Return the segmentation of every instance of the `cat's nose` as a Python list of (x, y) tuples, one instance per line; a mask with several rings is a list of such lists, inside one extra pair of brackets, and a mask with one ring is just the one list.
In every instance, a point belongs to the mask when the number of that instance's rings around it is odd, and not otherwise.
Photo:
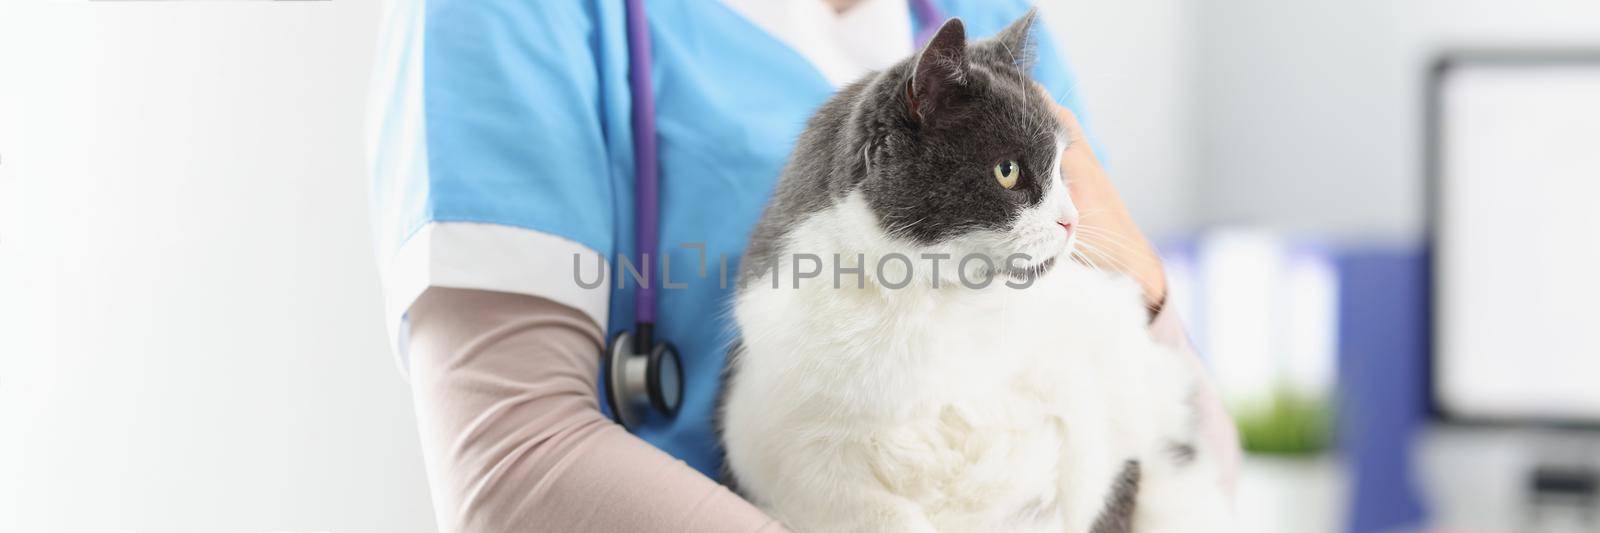
[(1058, 225), (1060, 225), (1069, 236), (1075, 231), (1076, 221), (1058, 221)]
[(1067, 213), (1058, 218), (1057, 222), (1063, 229), (1069, 233), (1073, 232), (1078, 223), (1078, 217), (1076, 213)]

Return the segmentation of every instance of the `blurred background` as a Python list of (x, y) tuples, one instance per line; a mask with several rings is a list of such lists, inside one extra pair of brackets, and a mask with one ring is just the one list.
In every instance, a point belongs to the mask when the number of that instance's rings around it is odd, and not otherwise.
[[(1322, 3), (1261, 0), (1047, 0), (1044, 15), (1079, 76), (1090, 128), (1131, 208), (1167, 255), (1175, 300), (1218, 378), (1250, 453), (1241, 473), (1239, 508), (1244, 531), (1600, 531), (1595, 488), (1600, 454), (1600, 343), (1592, 333), (1600, 291), (1600, 93), (1600, 3), (1583, 0), (1354, 0)], [(0, 0), (0, 531), (432, 531), (433, 526), (408, 393), (387, 344), (367, 222), (363, 135), (367, 82), (382, 12), (380, 2), (99, 2)]]

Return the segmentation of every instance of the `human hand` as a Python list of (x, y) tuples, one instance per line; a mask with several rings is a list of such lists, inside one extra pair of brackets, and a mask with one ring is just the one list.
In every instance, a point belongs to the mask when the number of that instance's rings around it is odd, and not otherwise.
[(1160, 309), (1166, 298), (1166, 279), (1160, 258), (1130, 216), (1123, 201), (1094, 154), (1075, 115), (1067, 108), (1056, 105), (1057, 118), (1067, 130), (1069, 137), (1068, 144), (1061, 157), (1061, 169), (1071, 197), (1079, 212), (1075, 258), (1099, 269), (1120, 272), (1132, 278), (1141, 286), (1146, 304), (1153, 314)]

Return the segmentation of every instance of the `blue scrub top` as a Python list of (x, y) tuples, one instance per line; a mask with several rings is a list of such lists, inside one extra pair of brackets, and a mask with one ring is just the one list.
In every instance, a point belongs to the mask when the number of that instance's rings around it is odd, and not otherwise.
[[(386, 26), (387, 65), (380, 65), (373, 152), (373, 213), (380, 262), (389, 258), (423, 227), (434, 222), (479, 222), (541, 232), (574, 241), (610, 259), (634, 255), (633, 159), (624, 0), (402, 0)], [(714, 475), (723, 461), (712, 429), (712, 414), (730, 331), (729, 304), (732, 281), (721, 283), (722, 257), (729, 277), (738, 271), (738, 258), (806, 119), (836, 90), (807, 59), (717, 0), (650, 0), (646, 2), (652, 40), (662, 191), (660, 251), (672, 265), (671, 281), (687, 283), (687, 288), (659, 289), (658, 338), (674, 342), (682, 354), (686, 376), (681, 414), (672, 422), (650, 419), (636, 434), (708, 475)], [(973, 39), (993, 35), (1027, 10), (1025, 0), (935, 0), (947, 15), (962, 18)], [(1038, 62), (1033, 76), (1066, 106), (1082, 116), (1073, 79), (1047, 31), (1037, 28)], [(633, 325), (633, 284), (612, 285), (608, 336)], [(703, 242), (709, 262), (705, 278), (699, 278), (700, 251), (679, 246)]]

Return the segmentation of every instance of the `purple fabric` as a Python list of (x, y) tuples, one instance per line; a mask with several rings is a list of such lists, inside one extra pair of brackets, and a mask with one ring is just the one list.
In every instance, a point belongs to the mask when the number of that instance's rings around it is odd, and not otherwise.
[(919, 49), (930, 39), (947, 17), (931, 0), (910, 0), (911, 9), (919, 27), (914, 38), (915, 47)]
[(630, 62), (629, 71), (630, 90), (632, 97), (632, 129), (635, 158), (635, 252), (638, 256), (640, 266), (646, 270), (645, 282), (636, 290), (635, 308), (636, 322), (643, 324), (655, 323), (656, 305), (654, 266), (651, 255), (658, 249), (659, 189), (654, 93), (651, 77), (652, 55), (649, 31), (642, 0), (626, 0), (628, 41)]

